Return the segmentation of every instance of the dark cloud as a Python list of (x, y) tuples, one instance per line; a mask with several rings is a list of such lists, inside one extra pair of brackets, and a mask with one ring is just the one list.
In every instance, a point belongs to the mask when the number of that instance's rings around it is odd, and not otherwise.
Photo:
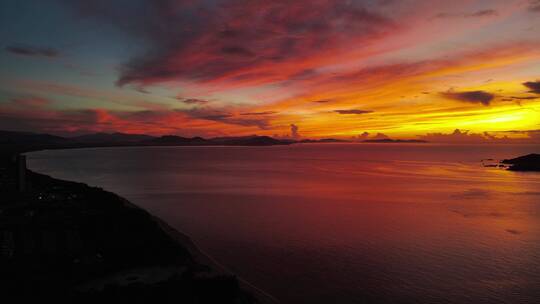
[(182, 112), (193, 118), (200, 119), (208, 120), (227, 124), (243, 126), (253, 126), (263, 130), (269, 129), (269, 122), (265, 117), (257, 118), (249, 118), (239, 117), (231, 113), (225, 111), (208, 108), (195, 108), (197, 109), (183, 110), (177, 110), (177, 112)]
[(246, 48), (237, 46), (226, 46), (228, 47), (223, 47), (221, 50), (222, 53), (228, 55), (234, 55), (238, 56), (251, 57), (255, 56), (255, 54)]
[(442, 18), (440, 19), (449, 18), (466, 18), (485, 17), (489, 17), (498, 16), (498, 12), (496, 10), (492, 9), (483, 9), (485, 10), (480, 10), (469, 13), (451, 13), (441, 12), (434, 16), (434, 18)]
[(362, 140), (363, 139), (367, 139), (369, 135), (369, 132), (364, 131), (363, 133), (358, 136), (358, 138)]
[(193, 98), (188, 98), (178, 97), (175, 99), (177, 99), (184, 103), (189, 104), (204, 104), (208, 103), (208, 100)]
[(239, 115), (250, 116), (267, 115), (277, 114), (276, 113), (278, 112), (272, 111), (265, 111), (263, 112), (250, 112), (242, 113)]
[(498, 14), (499, 13), (495, 10), (491, 9), (486, 9), (484, 10), (480, 10), (470, 14), (464, 15), (467, 17), (482, 17), (497, 16)]
[(517, 235), (522, 234), (522, 232), (518, 230), (512, 229), (506, 229), (505, 231), (511, 234)]
[(56, 49), (44, 47), (40, 47), (27, 45), (14, 45), (5, 47), (6, 51), (16, 55), (36, 57), (46, 57), (51, 58), (58, 57), (60, 54)]
[(479, 103), (485, 106), (489, 106), (491, 102), (495, 97), (495, 95), (484, 91), (477, 91), (455, 92), (450, 91), (441, 93), (442, 96), (452, 99), (464, 102), (473, 103)]
[(54, 110), (41, 106), (42, 101), (30, 101), (30, 99), (17, 99), (9, 102), (10, 106), (0, 103), (0, 129), (11, 130), (18, 130), (58, 134), (100, 132), (118, 132), (156, 134), (175, 134), (179, 132), (183, 134), (199, 134), (216, 135), (223, 134), (219, 131), (208, 131), (200, 121), (192, 123), (193, 119), (208, 120), (234, 125), (264, 129), (269, 129), (269, 122), (263, 118), (244, 118), (225, 111), (210, 109), (177, 110), (173, 111), (167, 110), (117, 111), (101, 109), (73, 110)]
[(346, 110), (335, 110), (333, 111), (339, 114), (358, 114), (356, 115), (372, 113), (374, 111), (365, 110), (353, 109), (350, 109)]
[(436, 18), (441, 18), (441, 19), (445, 18), (456, 17), (460, 15), (458, 14), (444, 13), (442, 12), (437, 14), (433, 17)]
[(507, 98), (511, 100), (517, 99), (520, 100), (532, 100), (540, 98), (540, 97), (534, 96), (526, 96), (522, 97), (516, 96), (511, 96)]
[(362, 39), (371, 41), (384, 35), (395, 33), (397, 29), (396, 24), (367, 5), (368, 1), (340, 1), (310, 0), (288, 1), (283, 0), (271, 1), (256, 0), (252, 1), (236, 0), (210, 1), (141, 0), (129, 5), (107, 0), (83, 1), (63, 1), (83, 18), (96, 18), (146, 42), (147, 50), (141, 55), (130, 59), (121, 67), (118, 86), (133, 83), (148, 84), (180, 79), (207, 81), (237, 77), (252, 70), (263, 71), (269, 66), (275, 67), (271, 73), (281, 74), (268, 76), (274, 82), (279, 77), (289, 78), (280, 73), (286, 73), (299, 78), (312, 76), (314, 72), (304, 66), (282, 72), (275, 68), (276, 64), (295, 62), (345, 45), (348, 41)]
[(219, 121), (224, 121), (231, 118), (232, 116), (229, 114), (216, 114), (212, 115), (202, 116), (198, 117), (199, 118), (208, 120)]
[(0, 109), (0, 129), (39, 132), (60, 134), (68, 130), (78, 130), (83, 129), (88, 130), (92, 130), (98, 127), (107, 127), (108, 122), (100, 120), (99, 112), (92, 110), (82, 110), (62, 111), (54, 112), (41, 110), (33, 111), (24, 111), (16, 112), (4, 111)]
[(540, 12), (540, 0), (530, 0), (529, 3), (528, 10), (532, 12), (536, 12), (536, 13)]
[(290, 125), (291, 137), (294, 138), (299, 138), (300, 136), (299, 131), (299, 127), (297, 125), (293, 124)]
[(394, 4), (397, 0), (378, 0), (378, 3), (383, 6)]
[(452, 195), (452, 197), (456, 198), (465, 199), (482, 199), (489, 198), (492, 194), (491, 192), (483, 189), (471, 188), (472, 189), (468, 189), (463, 192)]
[(48, 99), (43, 98), (39, 97), (35, 97), (31, 96), (33, 97), (25, 97), (15, 98), (11, 99), (11, 105), (18, 107), (28, 108), (29, 107), (42, 107), (48, 105), (51, 101)]
[(291, 79), (296, 80), (300, 80), (312, 78), (319, 74), (315, 70), (311, 69), (306, 69), (304, 70), (303, 70), (290, 76)]
[(331, 100), (314, 100), (310, 102), (317, 103), (328, 103), (333, 101)]
[(134, 89), (138, 92), (144, 94), (150, 94), (150, 92), (143, 87), (142, 86), (138, 86)]
[(538, 81), (531, 81), (523, 83), (523, 85), (530, 89), (530, 92), (533, 93), (540, 94), (540, 80), (536, 80)]

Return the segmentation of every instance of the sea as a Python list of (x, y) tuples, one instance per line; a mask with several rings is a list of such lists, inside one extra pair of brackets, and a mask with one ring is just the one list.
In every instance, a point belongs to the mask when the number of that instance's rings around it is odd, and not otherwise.
[(501, 160), (540, 151), (540, 145), (485, 145), (372, 143), (323, 143), (260, 147), (213, 146), (185, 147), (127, 147), (50, 150), (28, 153), (28, 168), (57, 178), (82, 182), (117, 193), (190, 236), (201, 249), (233, 273), (285, 303), (540, 303), (540, 173), (508, 171), (502, 168), (483, 166)]

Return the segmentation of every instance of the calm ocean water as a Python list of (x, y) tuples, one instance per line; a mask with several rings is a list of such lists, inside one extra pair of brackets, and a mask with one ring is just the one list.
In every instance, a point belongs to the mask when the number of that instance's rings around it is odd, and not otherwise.
[(83, 149), (33, 152), (29, 154), (29, 168), (58, 178), (79, 181), (118, 193), (189, 235), (208, 253), (232, 271), (286, 303), (539, 303), (540, 299), (540, 174), (511, 172), (499, 169), (482, 167), (479, 160), (489, 158), (501, 159), (540, 151), (540, 146), (511, 145), (360, 144), (307, 144), (269, 147), (143, 147)]

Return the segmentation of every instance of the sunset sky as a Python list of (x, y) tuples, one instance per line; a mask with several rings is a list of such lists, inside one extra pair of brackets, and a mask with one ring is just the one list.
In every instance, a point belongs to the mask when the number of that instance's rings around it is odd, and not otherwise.
[(93, 132), (118, 132), (213, 137), (257, 134), (281, 137), (322, 138), (405, 138), (447, 142), (540, 142), (540, 0), (462, 0), (444, 1), (383, 0), (331, 1), (317, 0), (277, 1), (217, 0), (120, 0), (116, 1), (32, 0), (3, 0), (0, 5), (0, 129), (70, 135)]

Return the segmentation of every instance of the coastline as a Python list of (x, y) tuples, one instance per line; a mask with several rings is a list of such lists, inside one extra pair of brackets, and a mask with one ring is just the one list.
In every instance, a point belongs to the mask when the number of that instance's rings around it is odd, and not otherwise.
[(276, 298), (245, 280), (232, 272), (215, 260), (208, 254), (198, 247), (194, 241), (190, 237), (174, 228), (158, 217), (152, 216), (153, 218), (168, 235), (175, 240), (187, 248), (190, 253), (192, 254), (193, 258), (202, 264), (211, 266), (213, 270), (226, 275), (234, 275), (239, 281), (241, 287), (249, 292), (256, 297), (260, 304), (272, 304), (281, 303)]
[[(111, 288), (114, 296), (124, 295), (133, 298), (134, 289), (143, 289), (146, 296), (153, 293), (152, 298), (161, 298), (163, 289), (167, 291), (180, 289), (181, 296), (175, 300), (188, 303), (215, 303), (217, 299), (221, 303), (280, 303), (277, 299), (226, 269), (198, 247), (189, 236), (173, 228), (166, 222), (117, 194), (82, 183), (57, 179), (25, 168), (27, 189), (22, 192), (10, 186), (9, 179), (16, 181), (20, 173), (10, 171), (3, 161), (0, 166), (7, 179), (0, 180), (5, 199), (0, 205), (0, 225), (1, 239), (0, 266), (5, 270), (0, 276), (1, 290), (7, 292), (6, 297), (16, 299), (41, 299), (49, 297), (82, 300), (89, 303), (93, 300), (109, 299)], [(106, 248), (94, 247), (88, 248), (87, 243), (108, 243)], [(35, 279), (35, 264), (44, 269)], [(97, 226), (98, 230), (87, 229), (84, 225)], [(77, 242), (69, 240), (75, 234)], [(34, 294), (37, 285), (38, 292)]]
[[(125, 198), (113, 192), (103, 189), (102, 191), (111, 193), (119, 198), (124, 203), (127, 208), (131, 208), (145, 212), (150, 215), (150, 219), (156, 223), (164, 233), (181, 246), (186, 249), (194, 260), (202, 265), (209, 267), (213, 275), (233, 276), (240, 284), (240, 288), (246, 291), (251, 295), (255, 297), (256, 303), (265, 304), (275, 304), (280, 302), (278, 300), (269, 294), (240, 277), (215, 260), (201, 249), (188, 235), (174, 228), (160, 218), (151, 214), (146, 210), (136, 205)], [(47, 176), (48, 177), (55, 181), (66, 182), (79, 183), (81, 182), (61, 180), (45, 174), (35, 172), (30, 170), (28, 171)], [(81, 183), (88, 187), (93, 187), (84, 183), (83, 183)]]
[[(234, 273), (229, 271), (217, 262), (210, 256), (200, 249), (190, 237), (181, 231), (172, 228), (165, 222), (157, 217), (153, 216), (149, 219), (159, 225), (161, 231), (165, 232), (168, 236), (185, 249), (187, 249), (193, 259), (197, 261), (197, 264), (205, 265), (212, 269), (215, 274), (234, 275)], [(236, 277), (241, 288), (243, 290), (247, 291), (258, 299), (259, 299), (259, 303), (268, 303), (277, 302), (276, 300), (264, 292), (238, 277)], [(130, 207), (127, 209), (144, 209), (121, 197), (114, 195), (116, 197), (121, 200), (123, 207)], [(108, 180), (111, 182), (101, 183), (101, 184), (96, 181), (95, 184), (100, 184), (103, 187), (112, 187), (114, 184), (113, 180)], [(85, 181), (84, 176), (76, 177), (78, 175), (72, 175), (75, 177), (68, 177), (71, 175), (63, 175), (70, 179)], [(61, 162), (65, 161), (62, 154), (59, 154), (54, 159)], [(136, 271), (128, 271), (121, 274), (126, 278)], [(156, 188), (153, 189), (157, 192), (163, 190), (160, 184), (156, 184)], [(141, 204), (141, 206), (146, 206), (146, 200), (142, 201), (135, 199), (133, 200)], [(80, 154), (76, 153), (73, 155), (78, 155), (79, 159), (86, 161), (86, 157), (80, 157)], [(183, 213), (185, 216), (189, 216), (191, 212), (187, 211)], [(121, 176), (114, 179), (119, 181), (125, 178)], [(172, 267), (168, 271), (174, 272), (176, 268)], [(61, 183), (61, 180), (52, 179), (57, 183)], [(43, 169), (44, 172), (57, 172)], [(36, 165), (36, 168), (42, 168), (41, 166)], [(286, 294), (281, 296), (286, 299)], [(96, 163), (100, 163), (99, 157)], [(233, 234), (231, 240), (235, 237)], [(253, 302), (244, 302), (248, 304)], [(95, 171), (86, 171), (89, 172), (97, 172)], [(215, 197), (212, 201), (216, 201)], [(279, 278), (279, 274), (275, 277)], [(90, 179), (86, 181), (93, 181)], [(94, 184), (94, 182), (89, 183)]]
[[(196, 261), (206, 266), (210, 266), (212, 270), (221, 275), (233, 275), (238, 279), (242, 289), (244, 289), (255, 295), (260, 304), (271, 304), (280, 303), (277, 299), (237, 275), (218, 262), (205, 252), (186, 234), (174, 228), (160, 218), (150, 214), (152, 220), (156, 222), (164, 232), (181, 245), (188, 250), (188, 251)], [(115, 193), (126, 205), (126, 207), (147, 211)]]

